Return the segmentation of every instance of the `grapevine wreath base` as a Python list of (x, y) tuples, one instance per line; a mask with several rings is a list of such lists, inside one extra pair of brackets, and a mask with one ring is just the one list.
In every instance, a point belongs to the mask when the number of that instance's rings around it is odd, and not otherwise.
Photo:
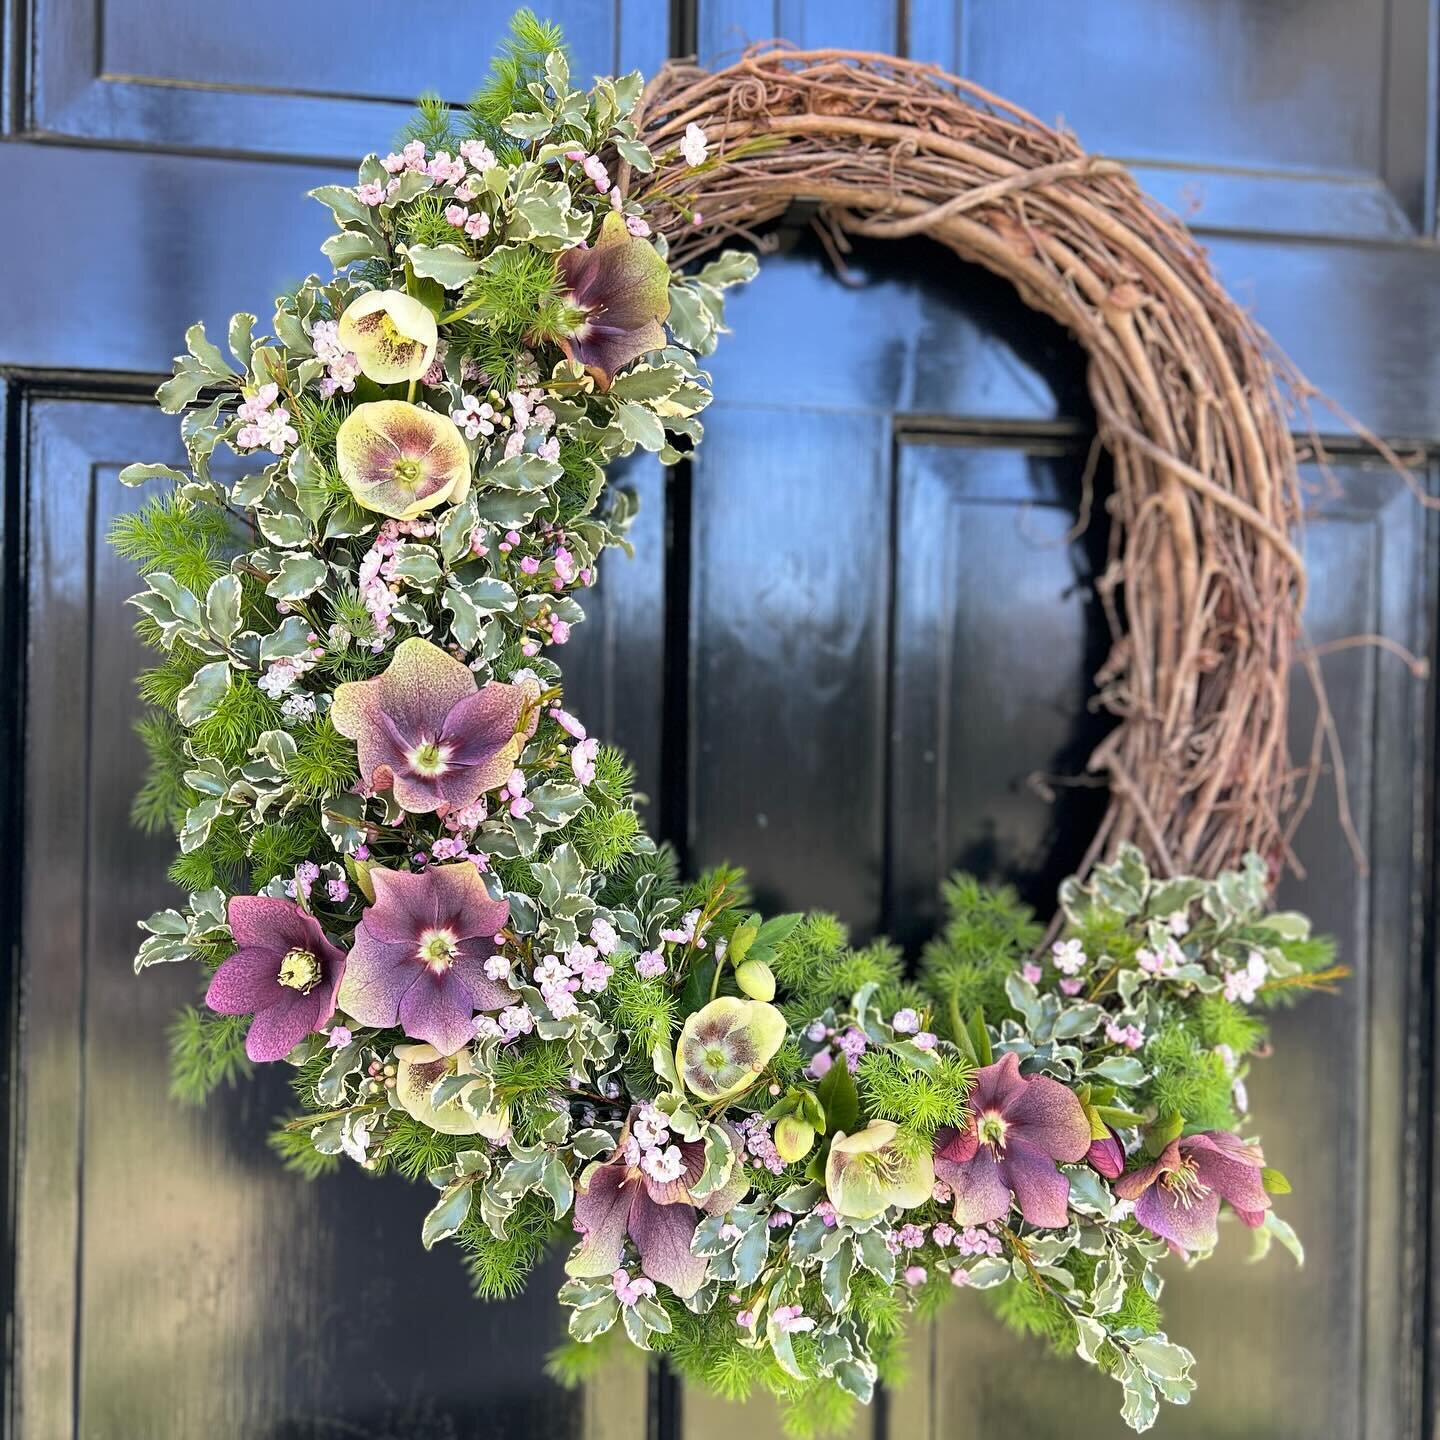
[[(195, 325), (158, 400), (181, 419), (189, 466), (131, 465), (121, 479), (160, 486), (111, 536), (142, 574), (139, 631), (161, 654), (141, 678), (151, 770), (135, 806), (141, 823), (179, 831), (172, 877), (189, 899), (150, 918), (136, 966), (186, 960), (201, 966), (205, 1004), (182, 1012), (172, 1036), (176, 1093), (194, 1101), (258, 1063), (291, 1064), (298, 1113), (273, 1136), (285, 1163), (310, 1175), (350, 1160), (434, 1185), (422, 1244), (456, 1243), (482, 1298), (509, 1296), (552, 1242), (567, 1243), (569, 1342), (555, 1371), (580, 1378), (628, 1340), (728, 1396), (768, 1387), (801, 1430), (830, 1428), (897, 1368), (906, 1322), (969, 1289), (997, 1292), (1006, 1318), (1042, 1327), (1121, 1384), (1124, 1419), (1139, 1430), (1191, 1393), (1192, 1354), (1163, 1331), (1159, 1261), (1172, 1249), (1201, 1258), (1217, 1243), (1220, 1212), (1300, 1253), (1272, 1201), (1289, 1187), (1251, 1139), (1244, 1081), (1271, 1008), (1335, 978), (1330, 949), (1298, 915), (1269, 913), (1269, 875), (1285, 849), (1284, 683), (1298, 608), (1294, 464), (1265, 341), (1218, 289), (1192, 241), (1144, 202), (1129, 177), (1007, 106), (923, 67), (877, 57), (767, 50), (716, 76), (671, 66), (644, 97), (637, 74), (575, 91), (555, 32), (522, 13), (490, 79), (463, 113), (427, 101), (401, 149), (363, 161), (356, 186), (318, 189), (338, 228), (323, 248), (335, 271), (279, 298), (268, 330), (237, 314), (224, 352)], [(1091, 864), (1062, 887), (1053, 945), (1013, 895), (957, 876), (947, 888), (948, 921), (912, 976), (888, 942), (856, 948), (831, 916), (753, 915), (740, 874), (721, 868), (687, 884), (640, 826), (628, 765), (566, 709), (555, 659), (630, 512), (604, 467), (640, 447), (668, 462), (699, 441), (725, 288), (754, 274), (754, 257), (729, 251), (689, 274), (673, 268), (726, 234), (748, 235), (801, 192), (825, 200), (836, 233), (929, 233), (1008, 276), (1086, 344), (1102, 434), (1116, 463), (1110, 601), (1117, 647), (1100, 683), (1122, 723), (1097, 759), (1115, 794)], [(246, 462), (233, 484), (210, 470), (222, 443)]]

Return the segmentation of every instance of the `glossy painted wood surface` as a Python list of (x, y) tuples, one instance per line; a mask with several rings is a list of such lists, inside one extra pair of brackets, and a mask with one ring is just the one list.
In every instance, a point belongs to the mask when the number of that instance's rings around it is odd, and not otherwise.
[[(124, 816), (138, 768), (125, 568), (99, 544), (124, 462), (173, 454), (174, 425), (147, 408), (144, 392), (196, 315), (217, 331), (318, 266), (326, 216), (300, 195), (393, 134), (416, 87), (464, 97), (510, 6), (197, 6), (162, 0), (15, 0), (6, 11), (0, 357), (6, 448), (0, 645), (23, 639), (26, 664), (5, 678), (5, 736), (24, 722), (23, 816), (0, 789), (0, 821), (21, 868), (4, 926), (12, 970), (13, 1364), (6, 1417), (17, 1440), (214, 1436), (218, 1440), (467, 1440), (481, 1436), (771, 1440), (774, 1414), (656, 1388), (626, 1370), (573, 1397), (543, 1378), (556, 1266), (511, 1306), (476, 1306), (452, 1255), (418, 1248), (419, 1191), (353, 1171), (311, 1186), (279, 1172), (263, 1141), (284, 1089), (250, 1084), (195, 1114), (164, 1097), (163, 1028), (187, 977), (130, 974), (131, 919), (163, 900), (168, 842), (135, 837)], [(864, 936), (886, 929), (914, 949), (934, 926), (936, 878), (960, 862), (1018, 883), (1041, 907), (1081, 848), (1095, 793), (1036, 781), (1075, 770), (1101, 729), (1085, 681), (1105, 643), (1091, 587), (1103, 550), (1103, 465), (1092, 530), (1072, 537), (1092, 431), (1081, 354), (998, 283), (919, 242), (857, 248), (846, 284), (805, 239), (733, 302), (704, 449), (671, 475), (642, 462), (624, 477), (642, 496), (634, 559), (609, 559), (593, 611), (565, 658), (573, 703), (595, 731), (631, 750), (656, 825), (699, 862), (748, 862), (767, 903), (834, 908)], [(1434, 252), (1437, 0), (1026, 0), (553, 0), (584, 72), (653, 64), (686, 46), (721, 61), (752, 39), (898, 49), (971, 76), (1136, 165), (1152, 193), (1193, 218), (1227, 283), (1319, 384), (1379, 432), (1432, 458), (1440, 448), (1440, 260)], [(1167, 1311), (1201, 1358), (1201, 1396), (1159, 1432), (1240, 1440), (1417, 1440), (1430, 1424), (1424, 1273), (1440, 1271), (1423, 1176), (1435, 1115), (1431, 1074), (1433, 696), (1390, 655), (1355, 648), (1324, 658), (1370, 872), (1358, 871), (1338, 836), (1328, 787), (1296, 842), (1309, 873), (1286, 894), (1339, 936), (1357, 975), (1337, 1000), (1311, 1002), (1276, 1026), (1284, 1067), (1257, 1065), (1252, 1090), (1312, 1261), (1247, 1269), (1237, 1235), (1210, 1267), (1171, 1274)], [(876, 1437), (1120, 1436), (1113, 1387), (1002, 1333), (973, 1300), (917, 1340), (913, 1381), (880, 1409)], [(1347, 462), (1308, 535), (1315, 642), (1373, 630), (1433, 651), (1435, 524), (1392, 476)], [(1296, 746), (1308, 748), (1312, 710), (1296, 685)]]

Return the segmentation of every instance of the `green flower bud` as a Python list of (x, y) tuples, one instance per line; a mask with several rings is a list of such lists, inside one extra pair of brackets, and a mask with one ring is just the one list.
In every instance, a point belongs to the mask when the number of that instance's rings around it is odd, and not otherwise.
[(760, 960), (749, 960), (737, 965), (735, 973), (736, 983), (744, 993), (754, 999), (767, 1002), (773, 999), (776, 989), (775, 979), (773, 973), (765, 962)]
[(808, 1154), (815, 1142), (815, 1128), (806, 1121), (795, 1115), (786, 1115), (776, 1123), (773, 1135), (775, 1147), (782, 1159), (789, 1163), (798, 1161)]

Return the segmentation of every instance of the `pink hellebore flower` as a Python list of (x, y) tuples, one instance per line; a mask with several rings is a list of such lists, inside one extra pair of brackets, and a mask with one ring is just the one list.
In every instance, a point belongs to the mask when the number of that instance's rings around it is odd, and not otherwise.
[(398, 1024), (408, 1037), (431, 1044), (443, 1056), (452, 1055), (475, 1037), (474, 1012), (501, 1010), (518, 998), (508, 985), (490, 979), (485, 964), (499, 949), (494, 937), (508, 919), (508, 902), (490, 898), (478, 870), (468, 862), (430, 866), (418, 874), (375, 867), (369, 871), (376, 902), (362, 913), (337, 1003), (363, 1025), (387, 1028)]
[(677, 1178), (659, 1182), (625, 1159), (627, 1132), (609, 1159), (592, 1167), (581, 1179), (574, 1204), (574, 1224), (583, 1237), (565, 1266), (568, 1274), (579, 1277), (610, 1275), (622, 1266), (627, 1235), (636, 1246), (643, 1274), (686, 1299), (700, 1288), (706, 1272), (706, 1260), (691, 1253), (690, 1245), (702, 1210), (709, 1214), (723, 1214), (742, 1197), (749, 1185), (740, 1178), (698, 1203), (689, 1191), (705, 1169), (704, 1146), (700, 1141), (677, 1141), (682, 1168)]
[(362, 784), (369, 791), (393, 789), (396, 803), (409, 814), (464, 809), (507, 781), (526, 742), (538, 724), (538, 687), (532, 682), (509, 684), (491, 681), (477, 690), (469, 667), (428, 641), (414, 636), (399, 644), (387, 669), (375, 679), (345, 683), (336, 688), (330, 715), (337, 731), (356, 741)]
[(229, 898), (228, 923), (238, 949), (214, 972), (205, 1002), (217, 1014), (254, 1016), (246, 1037), (246, 1053), (253, 1062), (281, 1060), (312, 1031), (319, 1031), (336, 1011), (336, 992), (346, 970), (346, 954), (328, 941), (317, 921), (295, 904), (277, 897), (240, 895)]
[(1227, 1200), (1243, 1223), (1252, 1228), (1260, 1227), (1272, 1202), (1262, 1186), (1263, 1154), (1258, 1146), (1248, 1145), (1229, 1132), (1211, 1131), (1173, 1139), (1156, 1160), (1118, 1179), (1112, 1188), (1120, 1198), (1135, 1201), (1135, 1218), (1141, 1225), (1183, 1250), (1205, 1250), (1216, 1244), (1220, 1200)]
[(1069, 1185), (1055, 1162), (1075, 1163), (1086, 1158), (1091, 1144), (1090, 1126), (1078, 1098), (1061, 1083), (1045, 1076), (1022, 1077), (1016, 1055), (1007, 1052), (998, 1062), (977, 1070), (969, 1100), (970, 1116), (964, 1131), (942, 1126), (936, 1133), (935, 1174), (954, 1190), (954, 1218), (959, 1225), (975, 1226), (1007, 1216), (1013, 1195), (1028, 1224), (1056, 1228), (1066, 1225)]
[(623, 216), (612, 210), (605, 218), (593, 247), (576, 246), (559, 256), (560, 276), (569, 293), (568, 300), (581, 314), (572, 333), (559, 339), (565, 354), (592, 374), (602, 390), (608, 389), (616, 373), (638, 357), (665, 344), (663, 322), (669, 314), (669, 266), (649, 242), (629, 233)]

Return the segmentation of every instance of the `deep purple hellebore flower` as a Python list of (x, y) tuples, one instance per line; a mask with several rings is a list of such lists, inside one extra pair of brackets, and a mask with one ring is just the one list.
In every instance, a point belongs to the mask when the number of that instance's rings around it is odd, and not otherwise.
[(944, 1126), (936, 1132), (935, 1175), (953, 1189), (955, 1222), (970, 1227), (1007, 1216), (1013, 1195), (1027, 1223), (1040, 1227), (1063, 1227), (1067, 1219), (1069, 1184), (1055, 1162), (1074, 1163), (1086, 1158), (1091, 1142), (1090, 1127), (1079, 1099), (1061, 1083), (1042, 1075), (1023, 1077), (1015, 1054), (1007, 1052), (999, 1061), (976, 1071), (969, 1101), (969, 1119), (964, 1131)]
[(709, 1214), (722, 1214), (740, 1200), (749, 1186), (743, 1178), (734, 1179), (701, 1203), (693, 1200), (689, 1190), (704, 1170), (704, 1144), (699, 1141), (675, 1140), (684, 1163), (679, 1179), (659, 1183), (626, 1159), (625, 1135), (610, 1159), (589, 1169), (574, 1199), (574, 1225), (584, 1238), (566, 1265), (567, 1273), (579, 1277), (610, 1275), (622, 1266), (627, 1235), (637, 1249), (643, 1274), (687, 1299), (702, 1285), (707, 1267), (705, 1259), (692, 1254), (690, 1247), (702, 1210)]
[(1173, 1139), (1156, 1160), (1120, 1178), (1112, 1187), (1120, 1198), (1136, 1201), (1135, 1219), (1146, 1228), (1185, 1251), (1210, 1249), (1216, 1243), (1218, 1215), (1221, 1199), (1228, 1201), (1242, 1222), (1254, 1229), (1264, 1223), (1264, 1213), (1272, 1204), (1262, 1185), (1263, 1156), (1259, 1146), (1248, 1145), (1229, 1132), (1211, 1131)]
[(559, 255), (560, 276), (568, 291), (567, 300), (582, 316), (572, 333), (558, 341), (567, 357), (581, 364), (595, 378), (601, 389), (608, 389), (617, 372), (636, 358), (666, 344), (663, 322), (669, 313), (669, 267), (652, 244), (629, 234), (622, 214), (610, 211), (593, 246), (577, 246)]
[(410, 813), (424, 813), (464, 808), (505, 782), (538, 721), (537, 684), (490, 682), (478, 690), (469, 667), (428, 641), (414, 636), (400, 643), (385, 672), (373, 679), (339, 685), (329, 714), (337, 731), (356, 741), (362, 782), (368, 792), (392, 788), (397, 805)]
[(375, 867), (369, 873), (377, 902), (363, 911), (337, 1001), (340, 1007), (362, 1024), (385, 1029), (398, 1023), (407, 1036), (431, 1044), (443, 1055), (453, 1054), (475, 1037), (474, 1017), (476, 1010), (498, 1010), (518, 999), (508, 986), (487, 976), (484, 963), (500, 949), (493, 938), (508, 919), (508, 902), (490, 898), (480, 874), (469, 860), (454, 864), (433, 865), (418, 874)]
[(265, 896), (233, 896), (228, 903), (228, 923), (238, 948), (214, 973), (205, 1002), (215, 1012), (229, 1015), (254, 1014), (246, 1039), (246, 1054), (255, 1062), (282, 1060), (311, 1031), (318, 1031), (336, 1010), (336, 992), (346, 969), (346, 954), (328, 941), (316, 920), (289, 900)]

